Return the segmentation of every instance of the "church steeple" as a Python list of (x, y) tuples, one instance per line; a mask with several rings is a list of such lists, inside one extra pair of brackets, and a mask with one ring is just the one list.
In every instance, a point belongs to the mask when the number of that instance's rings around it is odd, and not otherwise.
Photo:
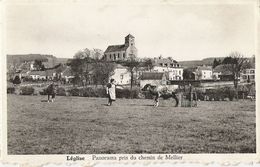
[(135, 37), (133, 35), (129, 34), (125, 37), (125, 45), (130, 46), (135, 46)]

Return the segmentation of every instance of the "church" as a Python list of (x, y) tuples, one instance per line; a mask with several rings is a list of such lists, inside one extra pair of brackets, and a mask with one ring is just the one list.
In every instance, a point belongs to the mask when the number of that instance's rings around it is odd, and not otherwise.
[(123, 61), (128, 59), (132, 57), (133, 58), (137, 57), (137, 50), (135, 46), (135, 37), (132, 35), (130, 34), (125, 37), (125, 44), (121, 45), (112, 45), (108, 46), (105, 52), (104, 53), (104, 59), (108, 61)]

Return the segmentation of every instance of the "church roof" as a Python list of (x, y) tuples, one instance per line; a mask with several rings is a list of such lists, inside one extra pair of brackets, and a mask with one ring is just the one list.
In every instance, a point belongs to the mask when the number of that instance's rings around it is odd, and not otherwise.
[(129, 34), (125, 37), (128, 38), (129, 37), (134, 38), (134, 36), (130, 34)]
[(105, 53), (110, 52), (123, 51), (127, 51), (125, 50), (129, 47), (125, 45), (112, 45), (108, 46), (108, 47), (105, 52)]

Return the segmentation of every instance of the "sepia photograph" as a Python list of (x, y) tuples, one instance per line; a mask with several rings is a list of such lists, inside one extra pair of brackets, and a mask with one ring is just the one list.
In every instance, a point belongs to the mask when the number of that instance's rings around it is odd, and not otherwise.
[(256, 1), (251, 0), (238, 3), (196, 3), (173, 3), (169, 1), (110, 1), (72, 1), (68, 2), (54, 1), (11, 1), (5, 5), (5, 29), (6, 89), (6, 125), (7, 155), (85, 154), (214, 154), (256, 154), (256, 75), (257, 13)]

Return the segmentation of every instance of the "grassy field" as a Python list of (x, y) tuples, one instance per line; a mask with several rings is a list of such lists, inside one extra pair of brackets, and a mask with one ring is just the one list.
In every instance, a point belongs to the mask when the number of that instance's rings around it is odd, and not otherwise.
[(153, 100), (135, 99), (118, 99), (112, 107), (106, 106), (107, 99), (97, 98), (75, 97), (58, 97), (54, 103), (46, 103), (46, 96), (28, 96), (8, 95), (8, 154), (83, 154), (106, 153), (211, 153), (256, 153), (255, 112), (255, 102), (245, 100), (230, 102), (198, 102), (198, 107), (194, 108), (178, 108), (170, 107), (165, 101), (162, 107), (156, 108), (152, 106)]

